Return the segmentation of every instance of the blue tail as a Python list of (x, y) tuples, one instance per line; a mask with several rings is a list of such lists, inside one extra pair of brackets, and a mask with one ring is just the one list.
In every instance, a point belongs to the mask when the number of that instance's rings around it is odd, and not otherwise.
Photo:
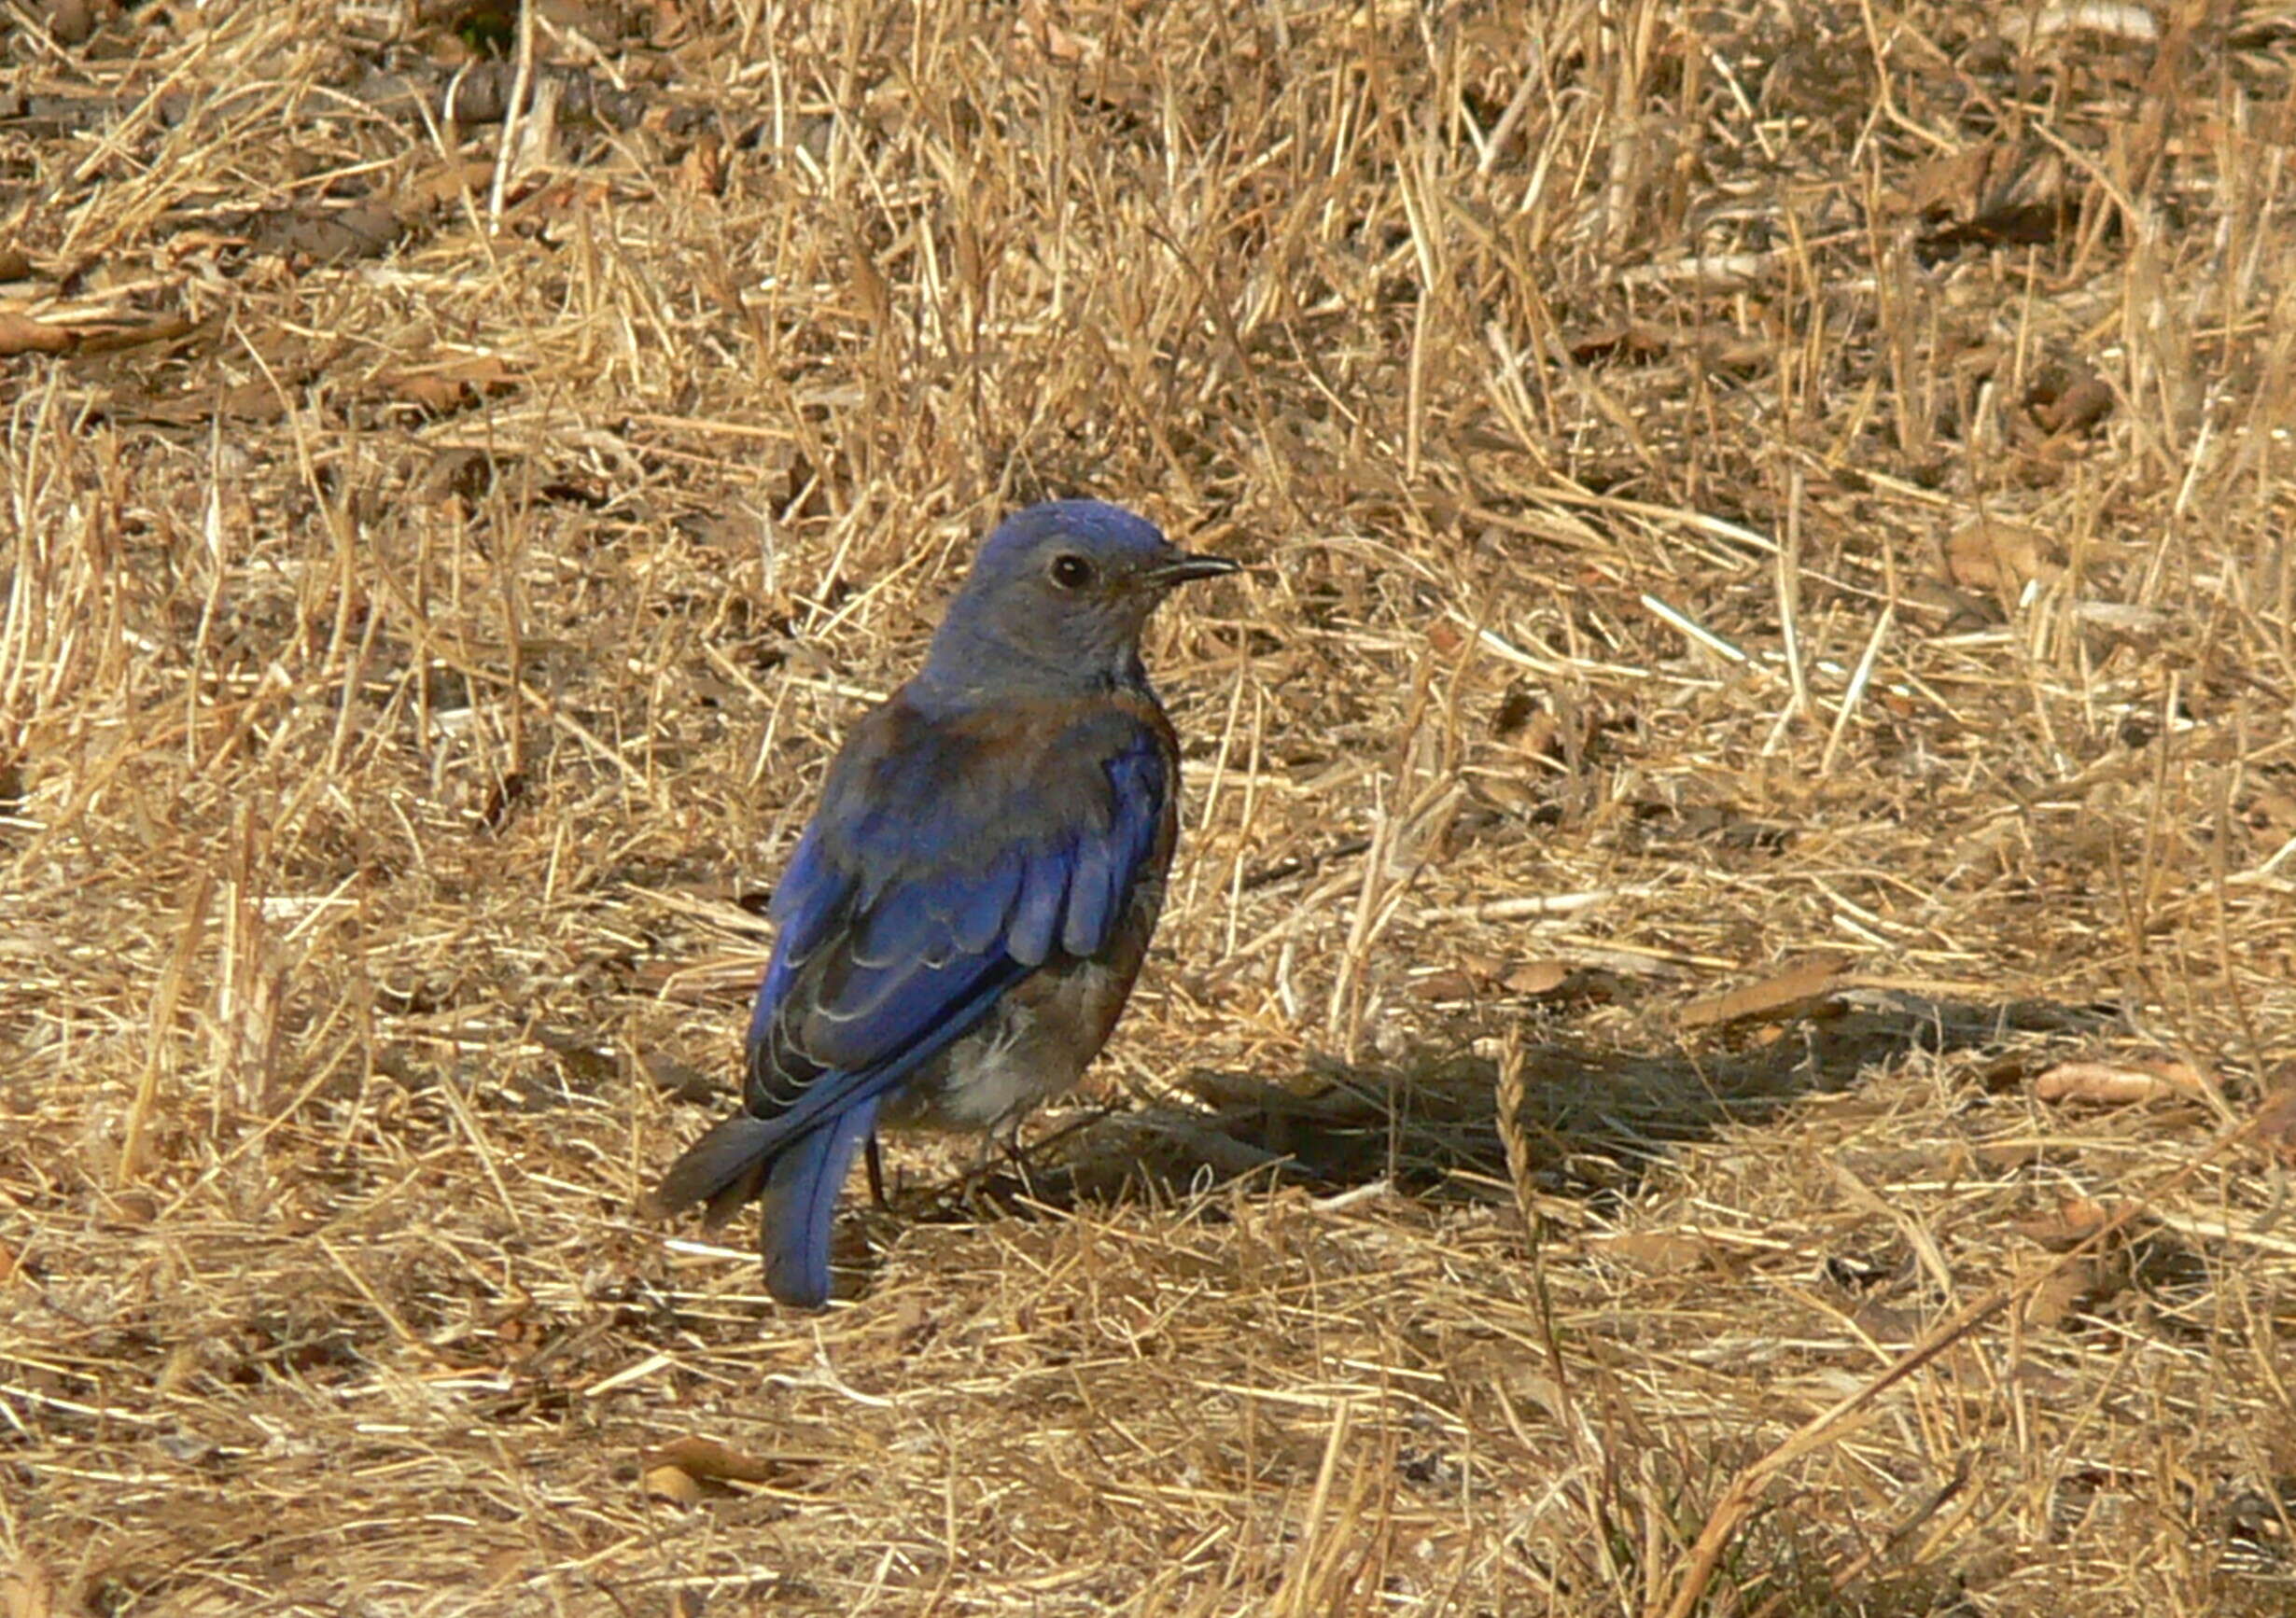
[(835, 1207), (858, 1150), (874, 1129), (879, 1100), (871, 1096), (781, 1149), (773, 1158), (760, 1196), (762, 1246), (768, 1290), (780, 1304), (817, 1308), (826, 1302), (830, 1292), (829, 1256)]

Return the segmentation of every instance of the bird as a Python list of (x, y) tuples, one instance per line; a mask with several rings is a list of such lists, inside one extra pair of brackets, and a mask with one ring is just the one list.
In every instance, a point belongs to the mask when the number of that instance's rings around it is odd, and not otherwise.
[(1178, 549), (1146, 518), (1099, 500), (1060, 498), (1013, 512), (987, 537), (912, 677), (854, 724), (828, 770), (817, 805), (775, 888), (766, 913), (777, 928), (748, 1030), (741, 1109), (699, 1137), (666, 1171), (651, 1200), (665, 1215), (700, 1202), (712, 1227), (755, 1199), (767, 1291), (781, 1304), (818, 1308), (828, 1302), (833, 1214), (857, 1152), (882, 1123), (1013, 1133), (1032, 1107), (1073, 1085), (1108, 1039), (1132, 991), (1160, 914), (1177, 833), (1179, 741), (1144, 668), (1139, 642), (1151, 612), (1179, 585), (1238, 572), (1235, 560)]

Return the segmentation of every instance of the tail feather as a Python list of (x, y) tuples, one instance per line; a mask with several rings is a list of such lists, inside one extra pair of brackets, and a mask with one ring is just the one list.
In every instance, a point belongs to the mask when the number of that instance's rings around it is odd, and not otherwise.
[(785, 1132), (773, 1123), (738, 1112), (715, 1125), (690, 1147), (668, 1169), (650, 1198), (653, 1212), (667, 1215), (697, 1202), (707, 1202), (706, 1222), (712, 1227), (723, 1222), (736, 1208), (760, 1194), (774, 1157), (785, 1146)]
[(649, 1199), (654, 1214), (670, 1214), (694, 1203), (706, 1204), (705, 1222), (714, 1229), (750, 1199), (761, 1202), (761, 1238), (768, 1290), (779, 1303), (816, 1308), (828, 1300), (829, 1253), (835, 1207), (858, 1150), (874, 1130), (878, 1103), (871, 1097), (791, 1139), (782, 1123), (738, 1113), (715, 1124), (672, 1165)]
[(789, 1305), (817, 1307), (826, 1302), (830, 1291), (829, 1255), (835, 1207), (860, 1146), (873, 1132), (878, 1103), (871, 1097), (780, 1149), (773, 1158), (761, 1196), (761, 1240), (767, 1289), (777, 1301)]

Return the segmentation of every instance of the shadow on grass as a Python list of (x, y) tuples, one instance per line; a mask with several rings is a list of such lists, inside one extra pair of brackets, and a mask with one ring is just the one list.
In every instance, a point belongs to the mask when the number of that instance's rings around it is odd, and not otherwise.
[[(1012, 1210), (1179, 1197), (1254, 1174), (1331, 1193), (1384, 1179), (1407, 1193), (1435, 1198), (1503, 1195), (1508, 1175), (1497, 1122), (1497, 1065), (1488, 1057), (1429, 1049), (1379, 1067), (1325, 1064), (1291, 1083), (1200, 1069), (1181, 1083), (1187, 1097), (1098, 1115), (1038, 1138), (1022, 1160), (901, 1200), (912, 1218), (1002, 1205)], [(2110, 1009), (2029, 1002), (1983, 1005), (1855, 990), (1810, 1014), (1735, 1039), (1723, 1032), (1667, 1050), (1611, 1049), (1556, 1036), (1550, 1022), (1525, 1035), (1522, 1126), (1541, 1191), (1601, 1201), (1625, 1193), (1671, 1147), (1769, 1118), (1801, 1097), (1844, 1092), (1908, 1055), (2008, 1050), (2016, 1036), (2093, 1036), (2112, 1025)]]

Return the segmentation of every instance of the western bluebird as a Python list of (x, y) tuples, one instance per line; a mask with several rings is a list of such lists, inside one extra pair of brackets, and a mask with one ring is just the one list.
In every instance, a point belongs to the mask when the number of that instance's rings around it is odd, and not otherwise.
[(1159, 913), (1176, 834), (1179, 765), (1175, 734), (1144, 673), (1138, 642), (1150, 612), (1175, 585), (1236, 571), (1234, 561), (1177, 551), (1147, 520), (1101, 502), (1064, 499), (1018, 511), (990, 535), (932, 640), (922, 671), (858, 723), (831, 766), (817, 812), (797, 844), (770, 905), (778, 931), (749, 1029), (743, 1109), (707, 1132), (669, 1168), (652, 1201), (664, 1212), (706, 1200), (711, 1224), (758, 1198), (767, 1289), (781, 1303), (816, 1307), (828, 1298), (832, 1215), (857, 1151), (879, 1123), (1009, 1129), (1035, 1104), (1072, 1085), (1107, 1039), (1133, 987)]

